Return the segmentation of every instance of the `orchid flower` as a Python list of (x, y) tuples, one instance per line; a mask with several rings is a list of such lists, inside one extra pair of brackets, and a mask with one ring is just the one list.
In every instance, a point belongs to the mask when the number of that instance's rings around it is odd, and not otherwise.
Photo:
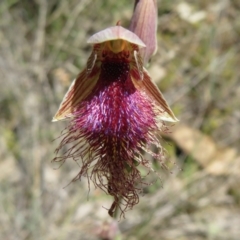
[[(76, 161), (81, 161), (81, 170), (73, 180), (74, 181), (86, 176), (93, 181), (94, 185), (113, 197), (113, 202), (108, 213), (113, 216), (116, 210), (120, 209), (122, 213), (131, 208), (139, 202), (139, 184), (144, 184), (138, 167), (141, 165), (151, 170), (151, 163), (143, 156), (146, 151), (161, 163), (163, 162), (162, 149), (159, 140), (159, 135), (164, 128), (164, 121), (176, 122), (177, 119), (157, 87), (152, 81), (147, 71), (143, 66), (142, 58), (139, 51), (146, 46), (139, 37), (129, 30), (117, 25), (94, 34), (87, 42), (93, 46), (92, 52), (87, 62), (86, 67), (72, 83), (52, 121), (70, 118), (70, 123), (63, 135), (60, 145), (56, 150), (58, 155), (60, 148), (65, 150), (62, 156), (57, 156), (53, 161), (63, 162), (67, 159), (72, 159)], [(150, 149), (153, 144), (159, 149), (159, 154), (154, 154)]]

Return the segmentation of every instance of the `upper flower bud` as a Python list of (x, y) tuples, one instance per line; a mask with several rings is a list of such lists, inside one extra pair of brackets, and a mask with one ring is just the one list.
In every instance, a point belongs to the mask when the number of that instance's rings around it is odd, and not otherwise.
[(157, 40), (156, 36), (157, 30), (157, 4), (156, 0), (136, 0), (135, 3), (134, 12), (131, 21), (129, 29), (133, 32), (140, 37), (141, 40), (145, 43), (146, 47), (147, 48), (141, 49), (141, 54), (144, 61), (144, 64), (147, 64), (152, 55), (156, 54), (157, 48)]

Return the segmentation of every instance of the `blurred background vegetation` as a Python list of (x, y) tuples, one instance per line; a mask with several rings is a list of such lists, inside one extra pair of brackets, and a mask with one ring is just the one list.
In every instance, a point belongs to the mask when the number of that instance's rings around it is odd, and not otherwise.
[(172, 134), (165, 135), (163, 143), (168, 151), (170, 166), (171, 172), (162, 171), (158, 165), (154, 166), (160, 173), (162, 180), (146, 188), (140, 199), (140, 203), (126, 214), (126, 218), (118, 222), (109, 217), (106, 209), (111, 205), (111, 197), (96, 189), (88, 190), (87, 179), (71, 184), (65, 188), (79, 170), (79, 166), (71, 160), (58, 169), (51, 163), (58, 140), (54, 141), (67, 124), (63, 122), (51, 123), (51, 120), (71, 82), (84, 66), (91, 49), (85, 42), (94, 33), (114, 24), (120, 19), (123, 26), (128, 27), (133, 8), (134, 0), (1, 0), (0, 5), (0, 192), (0, 239), (13, 240), (24, 239), (28, 240), (43, 239), (47, 240), (64, 239), (78, 240), (101, 239), (123, 239), (204, 240), (238, 240), (240, 235), (240, 158), (239, 154), (240, 136), (240, 0), (191, 1), (162, 0), (158, 2), (159, 11), (158, 34), (158, 53), (154, 56), (148, 69), (181, 122), (171, 128)]

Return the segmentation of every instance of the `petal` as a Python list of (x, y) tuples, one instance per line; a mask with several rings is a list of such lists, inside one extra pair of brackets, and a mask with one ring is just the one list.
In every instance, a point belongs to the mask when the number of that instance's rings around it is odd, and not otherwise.
[(108, 41), (116, 40), (121, 39), (137, 45), (141, 48), (145, 47), (145, 45), (142, 41), (137, 35), (130, 31), (120, 26), (113, 26), (115, 27), (110, 27), (97, 33), (90, 37), (88, 41), (87, 42), (91, 44), (97, 44), (102, 43)]
[(83, 100), (90, 94), (97, 82), (100, 73), (100, 69), (98, 65), (95, 64), (96, 58), (95, 54), (91, 54), (87, 64), (87, 68), (82, 71), (79, 75), (78, 78), (73, 81), (63, 99), (57, 112), (53, 118), (53, 122), (65, 119), (66, 118), (72, 117), (74, 112), (76, 108), (81, 102)]
[(155, 103), (157, 110), (159, 110), (161, 113), (159, 117), (160, 120), (171, 122), (175, 122), (179, 121), (175, 116), (174, 114), (168, 105), (162, 94), (155, 83), (153, 82), (148, 74), (148, 73), (145, 68), (143, 74), (143, 80), (141, 81), (137, 80), (133, 77), (132, 76), (132, 80), (135, 86), (139, 91), (143, 92)]

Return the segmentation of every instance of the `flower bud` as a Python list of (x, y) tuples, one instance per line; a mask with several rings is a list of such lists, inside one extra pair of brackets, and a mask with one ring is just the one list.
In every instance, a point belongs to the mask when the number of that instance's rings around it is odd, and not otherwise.
[(134, 12), (131, 21), (129, 29), (130, 30), (140, 37), (141, 40), (145, 43), (146, 47), (140, 51), (141, 54), (145, 65), (146, 64), (147, 64), (150, 58), (156, 53), (157, 49), (157, 40), (156, 36), (157, 30), (157, 4), (156, 0), (136, 0), (135, 3)]

